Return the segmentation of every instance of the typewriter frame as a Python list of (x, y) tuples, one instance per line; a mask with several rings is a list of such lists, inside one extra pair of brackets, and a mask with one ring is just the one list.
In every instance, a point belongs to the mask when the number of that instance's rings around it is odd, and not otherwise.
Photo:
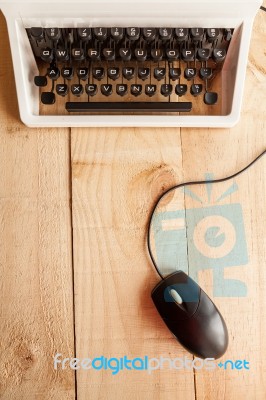
[[(129, 3), (122, 0), (109, 1), (105, 0), (80, 0), (76, 2), (68, 0), (41, 0), (34, 2), (19, 0), (0, 0), (0, 6), (7, 20), (21, 120), (29, 127), (146, 127), (231, 127), (237, 123), (240, 116), (250, 41), (254, 17), (261, 4), (261, 0), (221, 0), (217, 2), (206, 0), (202, 3), (195, 0), (167, 0), (163, 2), (159, 0), (135, 0)], [(205, 28), (219, 27), (236, 29), (222, 71), (222, 108), (224, 115), (219, 116), (203, 115), (78, 115), (39, 115), (39, 88), (33, 86), (34, 75), (38, 75), (38, 69), (25, 29), (33, 26), (52, 27), (105, 27), (116, 26), (125, 27), (129, 26), (150, 27), (196, 27), (201, 26)], [(79, 18), (82, 9), (83, 18)]]

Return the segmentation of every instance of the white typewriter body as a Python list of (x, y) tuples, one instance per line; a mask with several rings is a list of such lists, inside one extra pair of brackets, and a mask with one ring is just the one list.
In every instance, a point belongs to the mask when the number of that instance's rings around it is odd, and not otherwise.
[[(203, 0), (139, 0), (130, 1), (120, 0), (41, 0), (37, 1), (15, 0), (0, 0), (0, 7), (6, 17), (12, 54), (20, 114), (22, 121), (30, 127), (104, 127), (129, 127), (133, 126), (156, 127), (230, 127), (237, 123), (240, 116), (248, 55), (253, 23), (254, 18), (261, 4), (261, 0)], [(39, 89), (32, 84), (34, 76), (38, 74), (38, 70), (25, 29), (36, 26), (67, 28), (71, 27), (108, 27), (112, 26), (127, 27), (131, 26), (150, 27), (198, 27), (211, 28), (215, 27), (234, 28), (235, 32), (230, 47), (229, 52), (221, 72), (223, 84), (223, 99), (222, 103), (223, 115), (103, 115), (39, 115)]]

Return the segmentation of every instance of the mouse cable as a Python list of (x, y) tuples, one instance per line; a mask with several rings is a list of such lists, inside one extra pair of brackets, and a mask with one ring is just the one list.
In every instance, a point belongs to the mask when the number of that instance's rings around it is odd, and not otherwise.
[(262, 153), (249, 164), (241, 170), (228, 177), (213, 180), (209, 180), (195, 181), (187, 182), (175, 185), (171, 187), (161, 194), (157, 200), (154, 205), (148, 221), (147, 244), (148, 251), (153, 264), (159, 276), (164, 279), (163, 275), (161, 274), (157, 265), (151, 249), (151, 230), (152, 220), (157, 207), (160, 202), (166, 195), (175, 190), (179, 188), (184, 187), (191, 185), (198, 185), (207, 184), (220, 183), (232, 179), (241, 174), (248, 169), (254, 164), (262, 157), (266, 154), (266, 148)]

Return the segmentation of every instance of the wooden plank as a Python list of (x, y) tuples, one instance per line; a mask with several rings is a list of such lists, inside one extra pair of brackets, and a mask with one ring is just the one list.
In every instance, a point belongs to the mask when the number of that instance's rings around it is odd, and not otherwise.
[[(231, 298), (217, 297), (213, 299), (224, 315), (229, 329), (230, 341), (229, 349), (221, 361), (230, 360), (245, 359), (250, 362), (250, 371), (244, 370), (219, 369), (210, 372), (200, 371), (196, 373), (196, 396), (197, 400), (206, 399), (218, 399), (233, 400), (244, 398), (263, 400), (266, 396), (266, 347), (265, 343), (266, 321), (265, 309), (266, 305), (266, 274), (264, 266), (266, 261), (265, 242), (265, 194), (266, 157), (263, 158), (247, 172), (234, 180), (239, 190), (219, 204), (240, 204), (243, 211), (243, 216), (248, 253), (248, 262), (242, 265), (225, 268), (225, 278), (238, 279), (247, 285), (247, 297)], [(259, 12), (254, 28), (247, 72), (243, 109), (240, 123), (234, 128), (230, 130), (190, 129), (182, 129), (182, 142), (183, 164), (185, 180), (196, 180), (203, 179), (206, 172), (211, 172), (217, 178), (232, 174), (246, 165), (266, 147), (265, 124), (266, 81), (265, 76), (265, 36), (266, 30), (265, 13)], [(200, 272), (200, 283), (213, 298), (214, 275), (211, 269)], [(186, 208), (204, 207), (207, 203), (205, 187), (195, 188), (196, 194), (205, 199), (202, 205), (197, 204), (187, 197), (186, 202)], [(217, 196), (230, 187), (231, 181), (224, 184), (216, 185), (215, 190)], [(213, 206), (214, 197), (208, 206)]]
[[(78, 358), (102, 356), (119, 358), (126, 355), (130, 358), (147, 356), (152, 357), (183, 357), (187, 354), (171, 335), (156, 312), (150, 297), (151, 290), (159, 280), (149, 259), (146, 249), (146, 231), (148, 215), (157, 196), (164, 190), (178, 181), (182, 181), (182, 165), (180, 135), (180, 129), (72, 129), (73, 228), (74, 240), (75, 299), (77, 354)], [(78, 399), (96, 398), (109, 400), (173, 398), (194, 399), (194, 384), (192, 371), (182, 373), (166, 370), (156, 371), (149, 375), (146, 371), (122, 371), (114, 377), (110, 370), (102, 371), (77, 371)]]
[(53, 355), (58, 352), (66, 355), (74, 355), (72, 270), (70, 198), (69, 193), (69, 129), (56, 130), (28, 129), (19, 120), (14, 80), (7, 31), (2, 14), (0, 20), (0, 108), (0, 248), (1, 286), (0, 294), (1, 314), (1, 331), (0, 394), (1, 399), (73, 399), (75, 392), (74, 375), (72, 371), (55, 371), (53, 367)]

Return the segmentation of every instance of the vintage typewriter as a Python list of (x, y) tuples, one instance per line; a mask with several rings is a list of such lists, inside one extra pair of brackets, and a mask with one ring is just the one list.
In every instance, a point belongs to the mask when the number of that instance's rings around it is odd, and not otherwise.
[(164, 0), (130, 0), (82, 0), (73, 1), (65, 0), (40, 0), (33, 2), (29, 0), (0, 0), (0, 5), (7, 21), (13, 60), (21, 119), (29, 126), (166, 126), (229, 127), (236, 123), (240, 114), (249, 45), (254, 17), (260, 5), (261, 0)]

